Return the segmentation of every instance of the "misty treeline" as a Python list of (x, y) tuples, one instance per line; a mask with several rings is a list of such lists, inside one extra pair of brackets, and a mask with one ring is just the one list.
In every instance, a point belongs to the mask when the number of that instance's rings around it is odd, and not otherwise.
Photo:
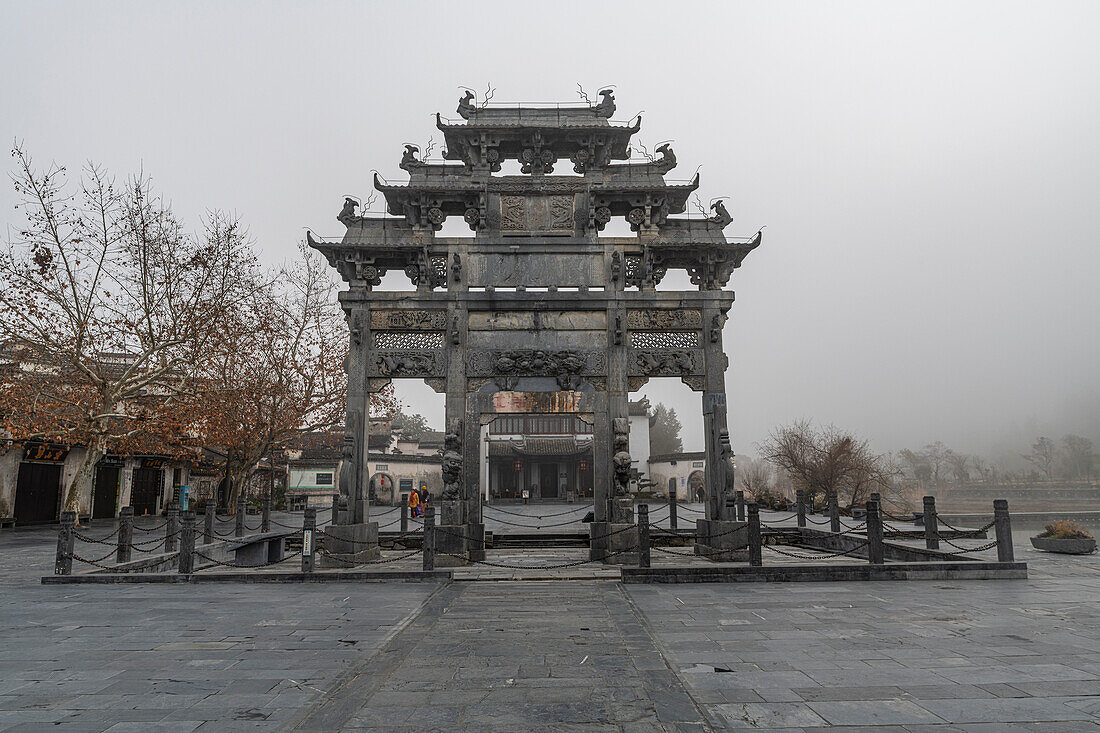
[(1066, 435), (1057, 443), (1044, 436), (1037, 437), (1028, 450), (1005, 455), (994, 461), (951, 449), (939, 440), (917, 450), (905, 449), (892, 453), (878, 454), (871, 450), (867, 441), (835, 426), (816, 426), (807, 420), (776, 428), (767, 439), (756, 447), (760, 457), (737, 456), (735, 476), (738, 486), (756, 501), (767, 506), (783, 505), (798, 490), (803, 491), (808, 500), (820, 505), (829, 493), (836, 491), (843, 506), (850, 507), (865, 503), (873, 492), (879, 493), (887, 505), (905, 509), (915, 504), (921, 494), (937, 488), (978, 484), (1028, 483), (1034, 485), (1057, 480), (1093, 481), (1097, 458), (1091, 440), (1077, 435)]
[[(119, 180), (91, 163), (75, 179), (59, 164), (37, 169), (27, 152), (15, 145), (13, 179), (22, 220), (0, 253), (0, 436), (8, 449), (23, 442), (42, 441), (86, 448), (84, 458), (64, 491), (63, 510), (76, 511), (99, 461), (109, 453), (197, 458), (205, 447), (224, 465), (231, 504), (263, 459), (289, 445), (306, 432), (329, 430), (343, 422), (345, 412), (347, 328), (336, 298), (336, 286), (320, 256), (303, 247), (297, 260), (278, 268), (262, 267), (242, 222), (224, 211), (209, 210), (196, 230), (189, 230), (145, 176)], [(373, 407), (380, 413), (392, 408), (392, 393), (385, 393)]]

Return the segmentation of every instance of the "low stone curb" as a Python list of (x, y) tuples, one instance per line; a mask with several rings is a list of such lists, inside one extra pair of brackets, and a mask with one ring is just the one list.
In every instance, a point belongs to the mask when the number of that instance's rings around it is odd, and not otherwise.
[(299, 572), (237, 572), (185, 574), (167, 573), (115, 574), (103, 573), (64, 576), (60, 575), (42, 576), (41, 584), (115, 584), (138, 583), (183, 584), (236, 582), (241, 583), (306, 583), (384, 581), (435, 581), (452, 579), (453, 573), (449, 570), (429, 571), (362, 571), (305, 573)]
[(806, 566), (797, 565), (693, 567), (621, 568), (622, 583), (775, 582), (798, 582), (902, 580), (994, 580), (1027, 578), (1027, 564), (1023, 562), (1000, 563), (994, 562), (968, 561), (964, 562), (929, 562), (876, 565), (867, 564)]

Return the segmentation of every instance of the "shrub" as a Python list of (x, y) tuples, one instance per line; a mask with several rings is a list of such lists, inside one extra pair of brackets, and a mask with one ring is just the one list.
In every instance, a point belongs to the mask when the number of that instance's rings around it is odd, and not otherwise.
[(1046, 525), (1045, 531), (1038, 536), (1042, 538), (1059, 539), (1093, 539), (1092, 535), (1083, 527), (1077, 522), (1070, 520), (1058, 520)]

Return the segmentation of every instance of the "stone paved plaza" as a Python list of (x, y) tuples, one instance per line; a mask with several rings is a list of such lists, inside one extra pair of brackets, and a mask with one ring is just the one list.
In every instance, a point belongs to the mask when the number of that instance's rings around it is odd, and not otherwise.
[[(156, 731), (231, 730), (706, 730), (711, 729), (939, 731), (1083, 731), (1100, 729), (1100, 556), (1050, 556), (1030, 549), (1025, 528), (1016, 529), (1016, 555), (1030, 564), (1029, 580), (697, 585), (623, 585), (613, 580), (394, 582), (263, 585), (41, 585), (38, 578), (52, 572), (54, 532), (50, 529), (3, 531), (0, 539), (0, 730)], [(520, 562), (538, 562), (516, 551)], [(532, 517), (546, 508), (527, 507)]]

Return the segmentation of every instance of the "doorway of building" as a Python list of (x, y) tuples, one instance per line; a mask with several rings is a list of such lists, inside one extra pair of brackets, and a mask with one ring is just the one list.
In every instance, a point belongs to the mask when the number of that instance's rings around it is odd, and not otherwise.
[(59, 514), (60, 498), (61, 464), (21, 463), (19, 469), (14, 510), (14, 518), (20, 524), (48, 522), (57, 521)]
[(92, 519), (99, 519), (114, 518), (116, 511), (120, 471), (118, 466), (101, 466), (97, 467), (93, 492)]
[(152, 515), (158, 513), (159, 503), (159, 498), (163, 482), (163, 470), (153, 468), (135, 468), (133, 474), (133, 482), (131, 500), (135, 516)]
[(557, 498), (558, 494), (558, 465), (555, 463), (544, 463), (539, 465), (539, 476), (540, 498), (547, 499)]

